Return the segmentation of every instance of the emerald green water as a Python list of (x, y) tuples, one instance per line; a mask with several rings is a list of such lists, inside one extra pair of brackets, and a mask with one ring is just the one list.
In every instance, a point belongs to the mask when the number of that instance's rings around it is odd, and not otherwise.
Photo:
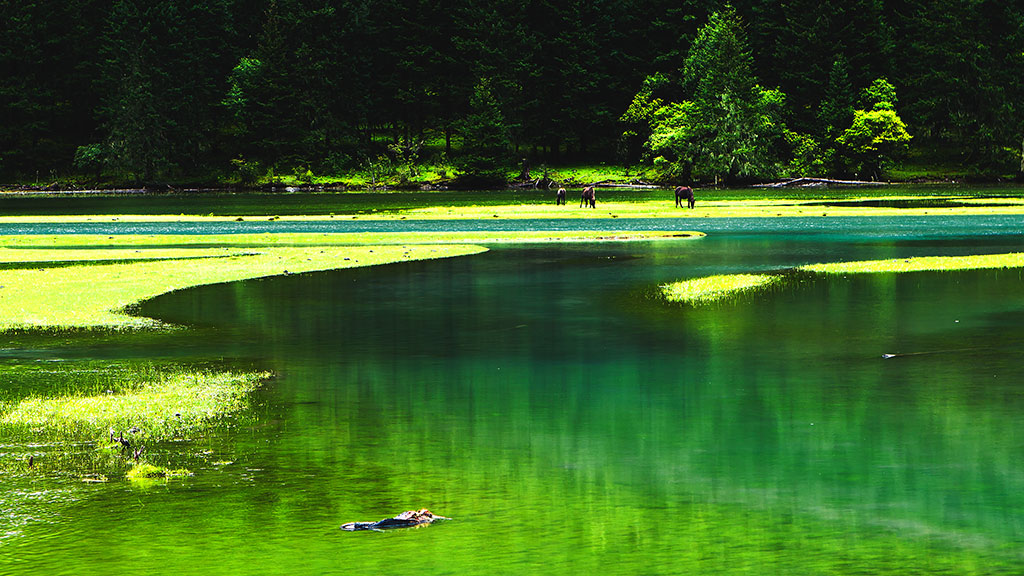
[[(84, 484), (72, 477), (0, 476), (8, 513), (0, 538), (0, 574), (400, 574), (1020, 574), (1024, 569), (1024, 282), (1019, 270), (809, 279), (725, 304), (701, 308), (670, 306), (650, 296), (658, 283), (707, 274), (768, 269), (821, 261), (1021, 250), (1020, 236), (942, 239), (723, 234), (693, 241), (500, 247), (470, 258), (296, 276), (201, 288), (160, 297), (142, 307), (145, 313), (191, 327), (161, 336), (37, 340), (9, 362), (123, 362), (125, 358), (252, 365), (276, 371), (235, 426), (193, 443), (156, 449), (192, 467), (196, 476), (143, 489), (115, 479), (105, 484)], [(340, 523), (381, 518), (422, 506), (455, 519), (420, 529), (374, 533), (342, 533)]]

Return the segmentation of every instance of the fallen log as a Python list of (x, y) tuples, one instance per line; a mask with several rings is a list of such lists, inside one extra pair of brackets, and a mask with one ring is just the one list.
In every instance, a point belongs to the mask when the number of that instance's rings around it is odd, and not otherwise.
[(773, 188), (798, 187), (806, 187), (836, 185), (847, 186), (885, 186), (891, 184), (887, 182), (851, 180), (843, 180), (823, 178), (803, 177), (771, 183), (753, 185), (754, 187)]
[(598, 187), (609, 188), (619, 188), (642, 189), (648, 189), (663, 188), (663, 186), (648, 184), (643, 182), (623, 183), (610, 180), (606, 180), (604, 181), (596, 182), (590, 185)]

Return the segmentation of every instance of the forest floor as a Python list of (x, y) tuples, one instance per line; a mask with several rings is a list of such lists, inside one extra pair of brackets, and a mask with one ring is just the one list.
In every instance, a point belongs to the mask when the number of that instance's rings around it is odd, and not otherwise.
[[(82, 176), (52, 176), (44, 180), (37, 179), (0, 182), (0, 191), (66, 191), (144, 189), (155, 190), (227, 189), (243, 191), (292, 189), (338, 191), (365, 190), (438, 190), (466, 188), (467, 183), (458, 179), (456, 169), (451, 165), (426, 162), (417, 164), (390, 164), (385, 168), (370, 169), (363, 167), (336, 174), (316, 174), (304, 168), (293, 171), (268, 170), (262, 176), (242, 178), (240, 174), (229, 172), (165, 179), (157, 183), (142, 185), (108, 177)], [(507, 188), (571, 188), (594, 184), (672, 186), (679, 184), (707, 187), (711, 184), (698, 182), (679, 182), (666, 178), (652, 167), (643, 165), (627, 166), (610, 163), (547, 164), (540, 163), (507, 171)], [(887, 170), (880, 183), (917, 183), (1008, 182), (1016, 177), (1012, 174), (986, 174), (971, 170), (956, 162), (945, 162), (915, 157)]]

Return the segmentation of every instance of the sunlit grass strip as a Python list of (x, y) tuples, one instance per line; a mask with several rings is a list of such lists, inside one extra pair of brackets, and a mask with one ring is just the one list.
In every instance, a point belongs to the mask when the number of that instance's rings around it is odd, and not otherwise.
[(899, 258), (883, 260), (825, 263), (802, 266), (800, 270), (824, 274), (896, 273), (928, 271), (946, 271), (980, 269), (1016, 268), (1024, 267), (1024, 253), (1009, 253), (1004, 254), (960, 256)]
[[(831, 204), (829, 195), (800, 193), (780, 196), (764, 197), (765, 192), (750, 191), (751, 199), (722, 198), (713, 193), (698, 191), (696, 210), (676, 208), (671, 190), (660, 191), (661, 198), (652, 198), (645, 195), (635, 200), (606, 196), (599, 186), (596, 209), (579, 208), (579, 188), (570, 189), (569, 205), (557, 206), (554, 202), (554, 191), (537, 197), (537, 201), (457, 205), (446, 203), (444, 195), (438, 195), (435, 202), (419, 206), (381, 210), (367, 213), (357, 206), (337, 214), (281, 215), (268, 222), (267, 216), (250, 216), (178, 214), (59, 215), (0, 215), (0, 223), (151, 222), (234, 222), (240, 218), (246, 222), (263, 222), (272, 227), (274, 222), (424, 219), (500, 219), (545, 218), (572, 219), (667, 217), (690, 218), (717, 217), (741, 218), (786, 217), (929, 215), (991, 215), (1024, 214), (1024, 200), (1000, 198), (996, 206), (990, 197), (972, 199), (954, 195), (881, 195), (845, 196)], [(897, 201), (902, 200), (955, 200), (948, 206), (920, 206), (916, 207), (874, 206), (857, 204), (873, 200)]]
[(205, 250), (207, 255), (222, 255), (228, 251), (251, 252), (261, 248), (284, 247), (448, 244), (591, 241), (612, 240), (650, 240), (705, 236), (699, 231), (614, 231), (580, 230), (576, 231), (469, 231), (317, 233), (274, 233), (191, 235), (162, 234), (158, 235), (119, 235), (114, 237), (94, 235), (21, 235), (0, 236), (0, 261), (31, 262), (114, 259), (140, 259), (173, 256), (175, 249)]
[(254, 251), (241, 248), (226, 247), (216, 248), (182, 248), (178, 247), (158, 248), (120, 248), (116, 247), (72, 250), (55, 248), (9, 248), (0, 246), (0, 265), (9, 263), (19, 264), (66, 262), (107, 262), (180, 259), (187, 258), (191, 259), (200, 258), (234, 256), (245, 255)]
[(185, 436), (245, 407), (248, 395), (270, 374), (261, 372), (241, 373), (181, 372), (163, 375), (151, 381), (140, 383), (121, 392), (86, 396), (33, 397), (22, 400), (0, 418), (0, 422), (4, 427), (28, 429), (37, 434), (50, 437), (90, 439), (105, 437), (114, 429), (119, 435), (135, 427), (138, 436), (151, 440), (163, 440)]
[[(827, 275), (879, 273), (906, 273), (932, 271), (954, 271), (959, 270), (1024, 268), (1024, 252), (986, 255), (919, 257), (864, 261), (825, 263), (801, 266), (796, 271)], [(785, 271), (772, 274), (753, 275), (747, 274), (723, 275), (699, 278), (661, 285), (662, 294), (668, 301), (701, 304), (717, 301), (738, 293), (762, 288), (783, 278)]]
[(229, 252), (227, 256), (182, 260), (162, 260), (107, 264), (79, 265), (52, 268), (0, 270), (0, 331), (31, 328), (122, 328), (155, 326), (155, 321), (126, 314), (125, 309), (146, 299), (177, 290), (202, 285), (243, 280), (271, 276), (472, 254), (486, 251), (484, 247), (468, 245), (411, 246), (331, 246), (258, 248), (245, 253)]
[(765, 287), (779, 280), (781, 276), (770, 274), (735, 274), (733, 275), (719, 275), (687, 280), (666, 284), (661, 286), (662, 293), (668, 301), (698, 304), (705, 304), (721, 300), (731, 296)]

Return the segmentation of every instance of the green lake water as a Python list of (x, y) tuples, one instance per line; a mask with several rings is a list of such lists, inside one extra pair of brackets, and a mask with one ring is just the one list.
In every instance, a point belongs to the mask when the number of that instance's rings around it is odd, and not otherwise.
[[(701, 239), (630, 243), (500, 246), (474, 257), (215, 285), (167, 295), (145, 304), (143, 312), (190, 328), (160, 335), (13, 337), (5, 363), (110, 364), (138, 360), (254, 366), (276, 372), (233, 425), (196, 442), (154, 448), (156, 455), (192, 468), (195, 476), (140, 488), (120, 479), (86, 485), (74, 477), (0, 476), (7, 515), (0, 530), (0, 574), (69, 574), (1022, 574), (1024, 567), (1024, 278), (1017, 270), (802, 279), (728, 303), (698, 308), (669, 305), (653, 297), (658, 283), (711, 274), (772, 269), (824, 261), (1022, 250), (1020, 236), (939, 239), (724, 234)], [(376, 520), (422, 506), (454, 519), (428, 527), (380, 533), (340, 531), (342, 522)]]

